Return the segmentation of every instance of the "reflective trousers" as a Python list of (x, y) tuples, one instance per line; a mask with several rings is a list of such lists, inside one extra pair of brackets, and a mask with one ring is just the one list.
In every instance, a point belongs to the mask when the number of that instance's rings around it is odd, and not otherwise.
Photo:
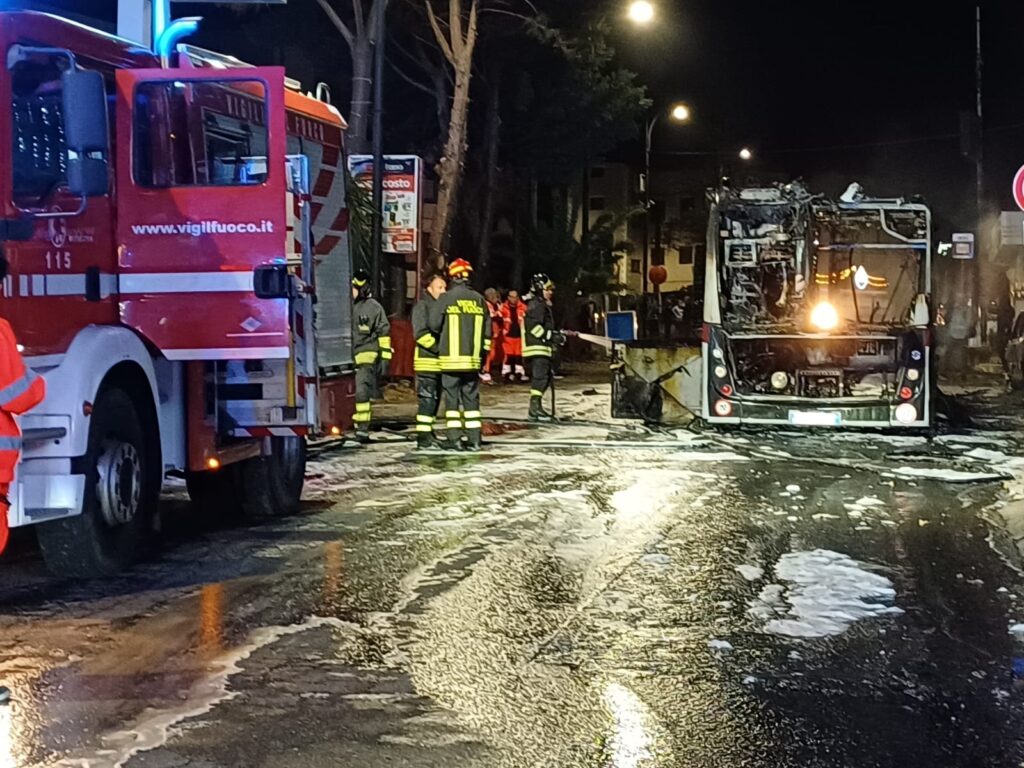
[(441, 373), (428, 373), (418, 372), (416, 376), (416, 385), (418, 401), (416, 432), (420, 434), (429, 434), (433, 433), (440, 402), (441, 388)]
[(459, 442), (464, 433), (471, 444), (479, 445), (482, 433), (482, 415), (480, 409), (480, 382), (478, 374), (474, 372), (442, 373), (442, 384), (446, 406), (446, 424), (449, 442)]
[(542, 397), (551, 384), (552, 370), (552, 362), (550, 357), (542, 356), (539, 356), (530, 358), (531, 374), (531, 397)]
[(376, 364), (370, 365), (360, 365), (356, 367), (355, 388), (355, 413), (353, 417), (353, 421), (357, 432), (368, 433), (372, 416), (372, 401), (377, 379), (377, 371)]

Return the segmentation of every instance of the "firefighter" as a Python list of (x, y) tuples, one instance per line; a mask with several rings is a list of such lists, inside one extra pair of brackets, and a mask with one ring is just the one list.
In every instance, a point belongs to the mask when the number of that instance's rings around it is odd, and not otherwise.
[(443, 276), (434, 273), (426, 282), (424, 295), (412, 311), (411, 321), (415, 343), (414, 364), (418, 401), (417, 421), (416, 426), (418, 450), (428, 450), (438, 446), (434, 431), (441, 393), (441, 366), (439, 356), (439, 344), (442, 322), (440, 299), (446, 291), (446, 282)]
[(565, 335), (554, 328), (554, 320), (551, 306), (554, 288), (554, 284), (546, 274), (537, 274), (531, 280), (532, 295), (527, 304), (524, 327), (525, 331), (523, 351), (523, 356), (531, 362), (531, 393), (529, 415), (530, 421), (553, 421), (552, 415), (544, 410), (542, 403), (544, 394), (551, 384), (552, 376), (552, 360), (554, 348), (565, 343)]
[(448, 439), (443, 446), (450, 449), (458, 449), (464, 432), (466, 438), (465, 449), (478, 452), (481, 448), (482, 418), (480, 407), (480, 371), (483, 360), (490, 351), (492, 340), (491, 320), (484, 298), (470, 286), (468, 281), (473, 267), (464, 259), (457, 259), (449, 265), (449, 276), (452, 282), (440, 303), (443, 317), (440, 345), (440, 359), (442, 374), (442, 386), (445, 396)]
[(369, 443), (369, 433), (372, 416), (372, 400), (377, 383), (378, 369), (378, 358), (385, 363), (391, 360), (392, 354), (390, 334), (390, 324), (384, 309), (378, 301), (372, 297), (369, 274), (364, 270), (357, 270), (352, 278), (353, 315), (355, 319), (354, 350), (356, 369), (356, 399), (354, 420), (357, 440), (363, 444)]
[[(8, 516), (10, 505), (8, 494), (21, 449), (21, 432), (13, 416), (26, 412), (40, 403), (46, 395), (44, 380), (27, 369), (22, 358), (12, 329), (6, 320), (0, 319), (0, 553), (6, 547), (8, 539)], [(0, 282), (7, 276), (8, 261), (0, 255)]]
[(506, 300), (501, 307), (501, 312), (503, 323), (503, 334), (502, 339), (504, 355), (502, 370), (502, 375), (506, 382), (511, 382), (514, 376), (522, 383), (528, 381), (524, 365), (522, 336), (526, 310), (526, 305), (520, 300), (519, 293), (514, 290), (510, 290)]

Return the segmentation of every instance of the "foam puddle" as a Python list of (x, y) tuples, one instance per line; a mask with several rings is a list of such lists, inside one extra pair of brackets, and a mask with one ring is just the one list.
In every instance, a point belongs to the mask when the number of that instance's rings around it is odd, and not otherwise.
[(771, 634), (799, 638), (817, 638), (841, 634), (855, 622), (880, 616), (903, 614), (902, 610), (890, 604), (895, 600), (895, 590), (890, 580), (880, 574), (872, 573), (847, 555), (820, 549), (783, 555), (775, 567), (775, 576), (786, 584), (768, 584), (750, 605), (747, 613), (765, 621), (764, 631)]
[(207, 714), (218, 704), (235, 696), (228, 689), (229, 680), (241, 670), (241, 663), (257, 651), (274, 643), (284, 637), (324, 627), (347, 628), (353, 626), (335, 618), (313, 617), (299, 624), (261, 628), (252, 633), (247, 644), (235, 649), (211, 662), (211, 673), (197, 682), (189, 692), (187, 702), (180, 707), (161, 711), (146, 710), (137, 721), (126, 729), (103, 736), (103, 747), (83, 756), (69, 757), (52, 764), (52, 768), (119, 768), (139, 753), (158, 748), (166, 744), (174, 727), (186, 720)]

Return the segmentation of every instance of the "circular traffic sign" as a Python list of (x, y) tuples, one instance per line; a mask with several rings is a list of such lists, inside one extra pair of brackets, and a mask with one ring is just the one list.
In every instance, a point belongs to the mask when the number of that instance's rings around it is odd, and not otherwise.
[(1015, 201), (1019, 208), (1024, 212), (1024, 165), (1017, 172), (1014, 178), (1013, 185), (1013, 193)]

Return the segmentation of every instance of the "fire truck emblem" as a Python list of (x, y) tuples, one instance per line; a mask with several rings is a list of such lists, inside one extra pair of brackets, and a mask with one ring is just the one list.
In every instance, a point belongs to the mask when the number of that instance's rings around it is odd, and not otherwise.
[(51, 218), (48, 223), (49, 235), (52, 245), (57, 248), (61, 248), (67, 243), (68, 235), (66, 218)]
[(263, 325), (256, 319), (250, 316), (245, 321), (241, 323), (241, 327), (245, 330), (251, 333), (255, 331)]

